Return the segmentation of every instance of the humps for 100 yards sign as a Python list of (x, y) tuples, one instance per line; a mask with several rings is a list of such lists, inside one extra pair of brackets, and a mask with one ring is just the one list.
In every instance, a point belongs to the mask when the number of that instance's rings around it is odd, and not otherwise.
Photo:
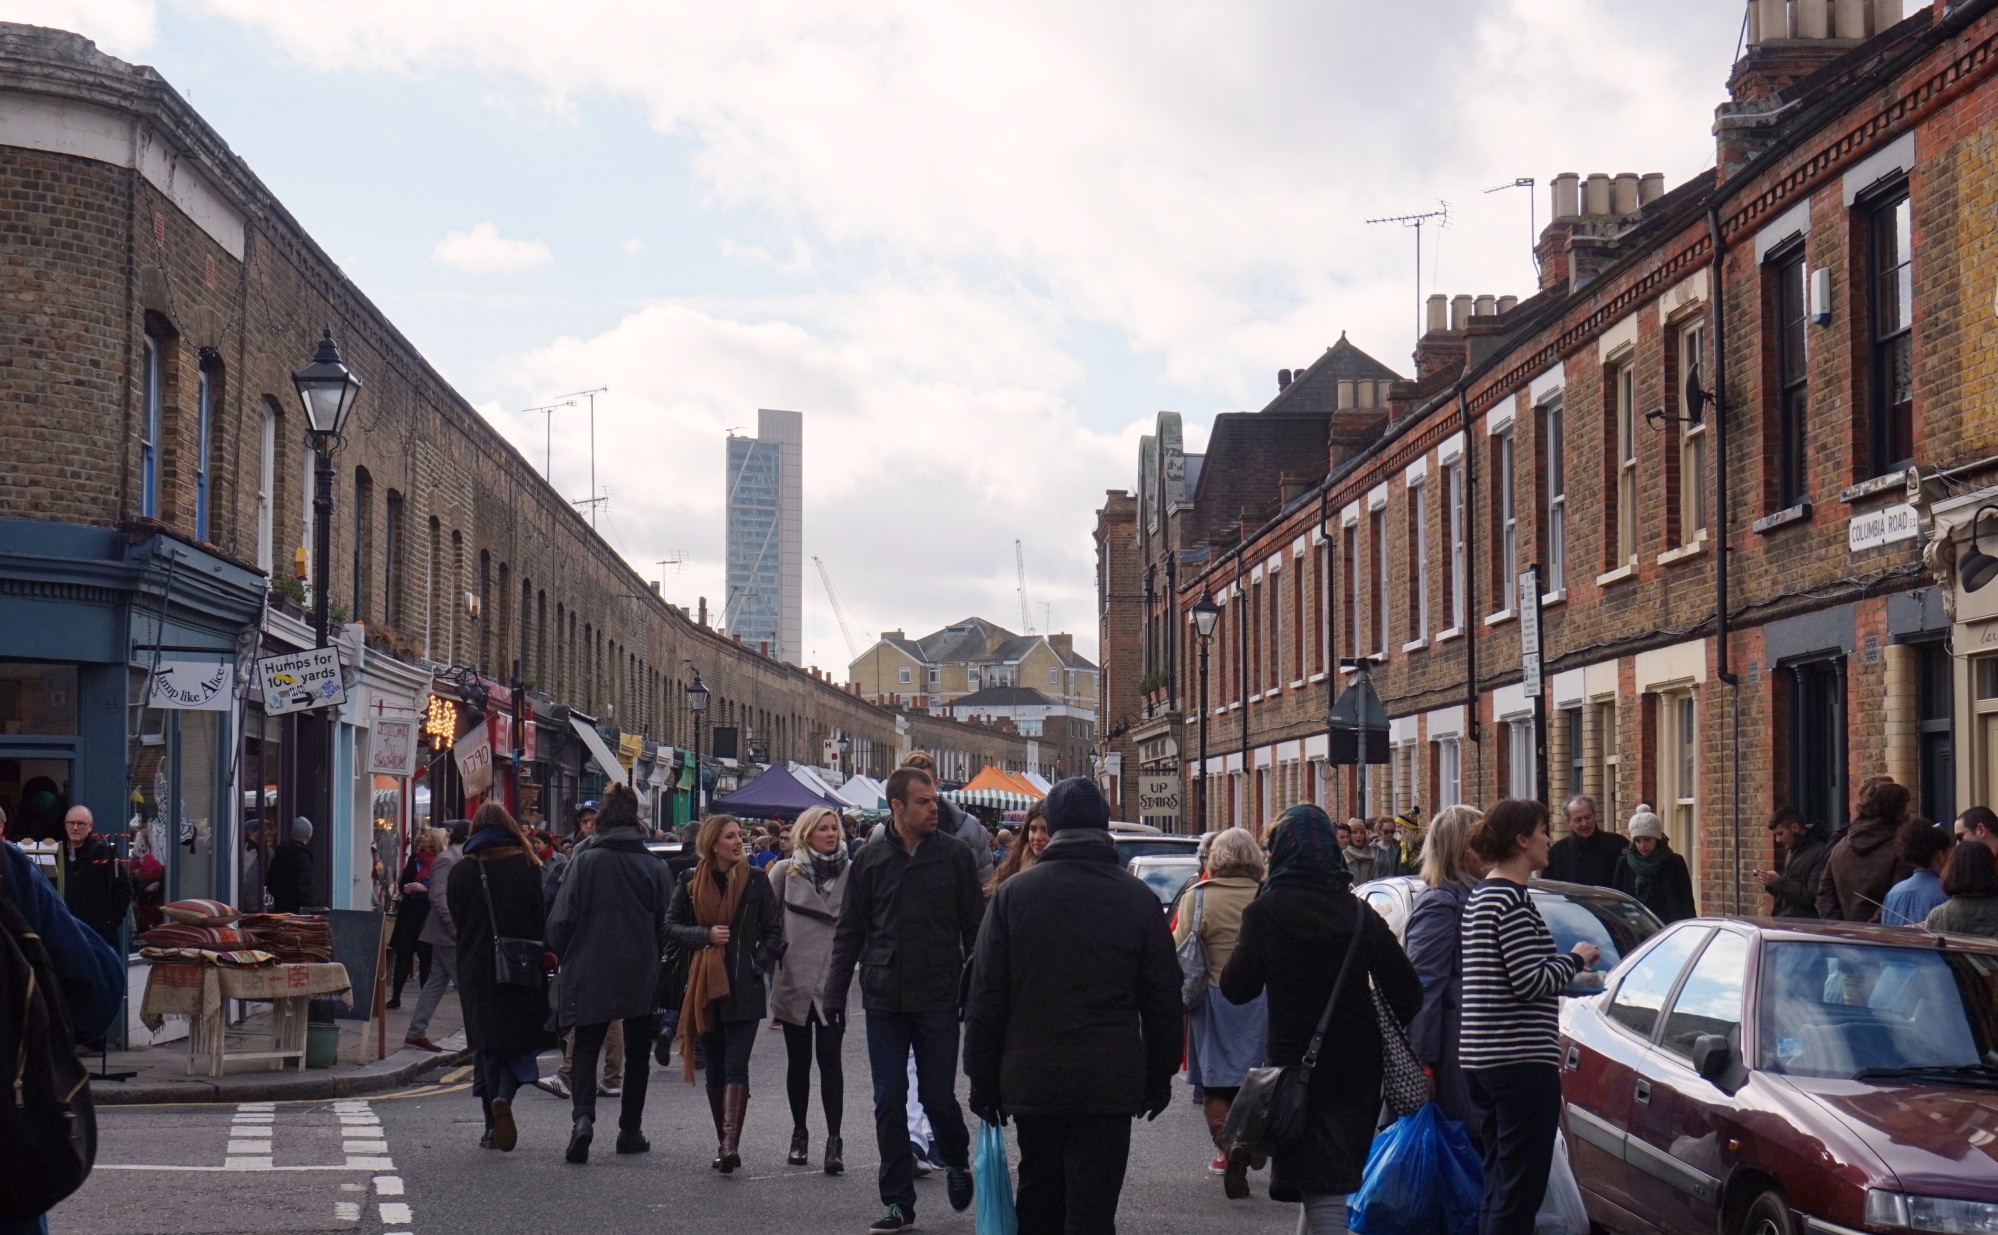
[(323, 648), (263, 658), (256, 663), (258, 677), (263, 689), (265, 715), (276, 716), (344, 703), (345, 695), (337, 649)]

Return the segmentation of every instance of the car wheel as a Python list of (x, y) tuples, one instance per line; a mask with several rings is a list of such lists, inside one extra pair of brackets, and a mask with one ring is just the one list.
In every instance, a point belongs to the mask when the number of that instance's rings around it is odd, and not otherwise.
[(1754, 1198), (1746, 1208), (1740, 1230), (1742, 1235), (1793, 1235), (1793, 1226), (1787, 1204), (1781, 1193), (1772, 1189), (1763, 1192)]

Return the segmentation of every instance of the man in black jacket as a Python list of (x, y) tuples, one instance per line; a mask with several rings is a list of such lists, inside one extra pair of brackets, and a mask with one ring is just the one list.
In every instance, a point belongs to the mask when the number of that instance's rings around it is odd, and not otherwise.
[(1793, 808), (1786, 806), (1775, 809), (1766, 825), (1776, 852), (1787, 855), (1782, 870), (1757, 870), (1750, 872), (1768, 891), (1772, 899), (1769, 917), (1818, 918), (1816, 895), (1831, 845), (1824, 829), (1809, 826)]
[(891, 819), (887, 836), (863, 849), (852, 863), (825, 984), (824, 1009), (831, 1024), (844, 1024), (844, 1004), (855, 965), (859, 964), (880, 1158), (879, 1189), (887, 1212), (869, 1230), (886, 1235), (912, 1228), (915, 1221), (914, 1165), (906, 1125), (908, 1062), (913, 1049), (919, 1099), (933, 1127), (946, 1168), (948, 1197), (960, 1212), (970, 1205), (969, 1134), (954, 1092), (965, 964), (976, 942), (984, 901), (971, 848), (939, 832), (935, 783), (925, 771), (904, 766), (888, 778)]
[(72, 914), (115, 947), (119, 944), (120, 932), (133, 899), (133, 889), (128, 872), (109, 841), (94, 832), (94, 816), (87, 806), (73, 805), (65, 812), (63, 851), (65, 901)]
[(1571, 834), (1550, 846), (1548, 865), (1542, 875), (1545, 879), (1609, 888), (1629, 842), (1624, 836), (1600, 828), (1596, 799), (1587, 795), (1576, 795), (1567, 802), (1564, 813)]
[(1167, 1107), (1182, 1051), (1181, 976), (1172, 939), (1153, 893), (1121, 867), (1109, 830), (1109, 806), (1093, 782), (1077, 776), (1055, 784), (1046, 798), (1045, 816), (1052, 839), (1036, 866), (1000, 886), (979, 936), (967, 1005), (965, 1064), (973, 1113), (990, 1123), (1016, 1118), (1020, 1145), (1018, 1212), (1022, 1235), (1112, 1233), (1128, 1158), (1133, 1116), (1155, 1117)]
[(274, 849), (268, 868), (267, 885), (272, 912), (294, 914), (313, 901), (313, 855), (309, 847), (314, 833), (313, 825), (305, 816), (299, 816), (292, 822), (289, 839)]

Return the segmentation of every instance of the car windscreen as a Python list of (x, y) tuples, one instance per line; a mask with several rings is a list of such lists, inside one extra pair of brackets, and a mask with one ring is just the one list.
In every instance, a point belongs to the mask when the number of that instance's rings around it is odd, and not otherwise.
[(1163, 904), (1172, 904), (1184, 888), (1198, 873), (1198, 864), (1164, 864), (1141, 867), (1138, 873), (1140, 879), (1150, 888)]
[(1777, 941), (1767, 945), (1762, 962), (1758, 1024), (1760, 1066), (1774, 1072), (1819, 1077), (1960, 1072), (1998, 1077), (1998, 957), (1974, 952), (1941, 950), (1930, 945), (1898, 947), (1828, 941)]
[(1115, 842), (1120, 863), (1127, 865), (1132, 858), (1160, 855), (1194, 857), (1198, 851), (1198, 841), (1191, 838), (1182, 838), (1131, 836), (1117, 836)]
[(1659, 930), (1657, 920), (1638, 902), (1618, 897), (1573, 897), (1547, 889), (1534, 889), (1534, 901), (1555, 940), (1557, 952), (1568, 953), (1577, 942), (1586, 941), (1596, 946), (1601, 954), (1596, 964), (1578, 975), (1566, 991), (1570, 994), (1590, 994), (1602, 989), (1602, 978), (1628, 953)]

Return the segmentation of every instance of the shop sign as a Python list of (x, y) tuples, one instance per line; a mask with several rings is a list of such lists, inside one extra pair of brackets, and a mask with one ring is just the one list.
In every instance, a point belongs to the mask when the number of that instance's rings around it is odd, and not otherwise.
[(490, 789), (493, 779), (493, 755), (488, 726), (480, 725), (470, 730), (454, 747), (454, 757), (466, 796), (481, 796)]
[(434, 694), (430, 696), (422, 731), (432, 741), (433, 749), (454, 741), (457, 735), (457, 711), (455, 703)]
[(1848, 527), (1848, 548), (1853, 553), (1915, 538), (1920, 532), (1920, 519), (1915, 507), (1906, 502), (1850, 516)]
[(234, 662), (204, 662), (181, 660), (162, 660), (152, 677), (147, 705), (152, 708), (175, 710), (229, 711), (233, 702)]
[(513, 719), (507, 715), (498, 713), (487, 716), (486, 726), (490, 731), (490, 743), (494, 757), (501, 760), (510, 760), (513, 756)]
[(1146, 773), (1139, 776), (1139, 818), (1167, 816), (1177, 819), (1182, 812), (1182, 782), (1177, 775), (1159, 775)]
[(531, 699), (523, 698), (521, 704), (522, 736), (520, 760), (524, 762), (536, 762), (538, 757), (537, 724)]
[(375, 718), (370, 731), (369, 766), (371, 774), (406, 778), (414, 775), (420, 723), (414, 720)]
[(256, 661), (257, 678), (263, 689), (266, 716), (276, 716), (345, 703), (346, 693), (342, 679), (338, 649), (320, 648), (268, 657)]
[(643, 738), (641, 734), (630, 734), (620, 732), (616, 754), (618, 760), (628, 775), (632, 772), (643, 748)]

